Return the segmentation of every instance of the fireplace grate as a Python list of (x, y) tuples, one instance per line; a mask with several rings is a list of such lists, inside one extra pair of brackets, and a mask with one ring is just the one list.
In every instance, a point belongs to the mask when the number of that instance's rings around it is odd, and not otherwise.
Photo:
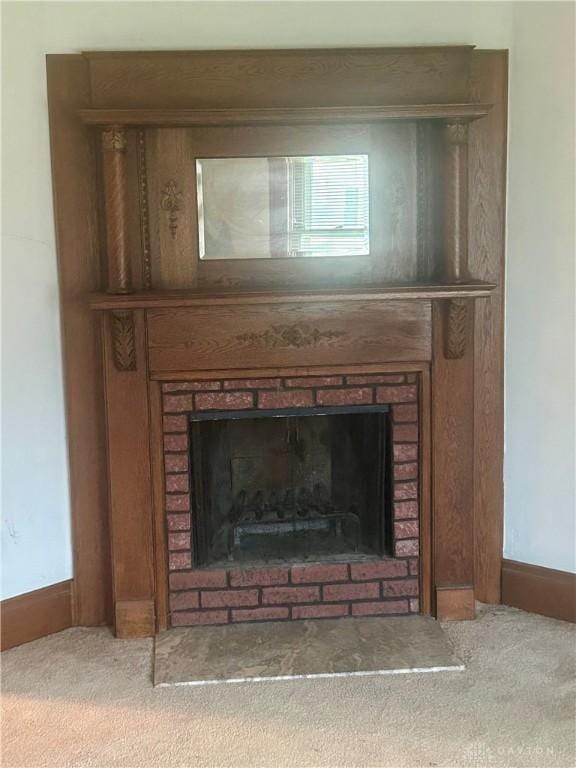
[(264, 490), (259, 490), (250, 498), (246, 490), (240, 491), (235, 501), (231, 515), (232, 524), (229, 528), (230, 544), (229, 559), (233, 559), (232, 548), (241, 546), (243, 537), (253, 535), (281, 535), (311, 531), (327, 531), (339, 537), (345, 536), (352, 539), (352, 549), (357, 552), (361, 530), (361, 522), (358, 514), (353, 508), (349, 511), (339, 510), (331, 500), (326, 486), (322, 483), (316, 483), (312, 491), (305, 486), (297, 490), (289, 488), (283, 495), (282, 500), (276, 491), (272, 491), (267, 498)]

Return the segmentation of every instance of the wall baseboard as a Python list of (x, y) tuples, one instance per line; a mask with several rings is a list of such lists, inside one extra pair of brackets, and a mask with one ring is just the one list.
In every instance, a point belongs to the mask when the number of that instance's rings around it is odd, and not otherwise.
[(562, 620), (576, 622), (576, 574), (513, 561), (504, 559), (502, 565), (502, 603), (527, 611)]
[(1, 620), (1, 651), (5, 650), (40, 638), (73, 626), (72, 597), (73, 580), (68, 580), (12, 598), (0, 602)]

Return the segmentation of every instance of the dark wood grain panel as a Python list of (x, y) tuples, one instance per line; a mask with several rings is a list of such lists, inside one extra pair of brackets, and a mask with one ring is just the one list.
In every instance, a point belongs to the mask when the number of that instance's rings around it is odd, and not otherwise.
[(417, 157), (417, 217), (416, 232), (418, 269), (417, 273), (420, 281), (428, 282), (439, 278), (441, 274), (439, 266), (442, 262), (442, 200), (437, 192), (442, 175), (442, 125), (429, 121), (420, 121), (417, 125), (416, 149)]
[(109, 534), (107, 508), (108, 498), (105, 453), (104, 400), (100, 338), (98, 318), (91, 312), (86, 300), (87, 294), (101, 288), (96, 187), (98, 154), (91, 134), (81, 123), (76, 114), (78, 108), (90, 105), (89, 73), (86, 60), (77, 55), (48, 55), (47, 60), (51, 152), (63, 345), (69, 468), (74, 549), (75, 598), (78, 625), (100, 625), (112, 620)]
[(189, 310), (150, 310), (147, 314), (150, 368), (152, 372), (244, 367), (367, 363), (388, 360), (424, 361), (430, 359), (430, 302), (359, 303), (330, 303), (314, 306), (300, 304), (286, 305), (271, 312), (269, 306), (204, 308)]
[(412, 123), (372, 125), (372, 153), (370, 157), (370, 228), (371, 246), (374, 250), (372, 279), (376, 281), (409, 282), (417, 279), (417, 162), (416, 125)]
[(155, 585), (153, 545), (153, 523), (148, 392), (148, 375), (146, 365), (146, 354), (144, 313), (136, 311), (133, 315), (135, 367), (131, 370), (118, 370), (114, 360), (113, 339), (110, 319), (106, 314), (102, 318), (102, 330), (105, 360), (105, 377), (107, 412), (108, 472), (109, 476), (111, 541), (114, 555), (113, 588), (115, 604), (121, 601), (149, 601), (153, 604)]
[(475, 303), (475, 444), (475, 585), (478, 599), (490, 603), (500, 602), (500, 575), (502, 557), (504, 504), (503, 491), (504, 417), (504, 320), (507, 100), (508, 55), (506, 51), (481, 51), (473, 53), (472, 98), (489, 98), (495, 105), (488, 116), (469, 128), (469, 207), (470, 215), (469, 258), (470, 270), (476, 277), (494, 282), (499, 286), (488, 300)]
[(442, 304), (438, 301), (433, 308), (432, 418), (433, 464), (432, 486), (434, 531), (434, 570), (436, 587), (472, 585), (474, 576), (474, 547), (473, 530), (474, 508), (474, 403), (474, 363), (472, 322), (468, 324), (464, 355), (458, 359), (447, 359), (444, 355), (446, 325), (444, 321)]
[(90, 62), (93, 107), (106, 108), (236, 108), (302, 106), (382, 105), (462, 103), (467, 101), (469, 61), (472, 49), (469, 45), (462, 47), (298, 50), (149, 52), (104, 52), (84, 54)]
[(159, 288), (191, 288), (195, 285), (198, 266), (198, 244), (195, 157), (190, 135), (186, 129), (149, 130), (146, 135), (146, 144), (150, 246), (155, 255), (151, 270), (152, 286)]
[(352, 285), (369, 285), (372, 276), (373, 260), (370, 256), (342, 256), (344, 257), (294, 258), (246, 260), (227, 260), (201, 261), (198, 282), (199, 287), (205, 290), (217, 290), (226, 289), (274, 291), (281, 286), (285, 289), (303, 289), (315, 286), (322, 288), (330, 286), (337, 288)]
[(195, 157), (281, 156), (285, 155), (366, 153), (370, 151), (372, 141), (370, 125), (343, 125), (339, 126), (323, 125), (278, 125), (280, 126), (194, 127), (175, 129), (159, 129), (154, 132), (170, 134), (174, 131), (187, 135)]

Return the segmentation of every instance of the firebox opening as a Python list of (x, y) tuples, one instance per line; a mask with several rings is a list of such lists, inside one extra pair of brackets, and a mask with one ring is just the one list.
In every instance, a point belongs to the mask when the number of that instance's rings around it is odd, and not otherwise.
[(331, 409), (330, 413), (317, 409), (251, 414), (233, 413), (204, 414), (191, 420), (192, 483), (194, 499), (194, 556), (198, 566), (271, 564), (328, 560), (386, 554), (388, 493), (387, 451), (388, 411), (386, 406)]

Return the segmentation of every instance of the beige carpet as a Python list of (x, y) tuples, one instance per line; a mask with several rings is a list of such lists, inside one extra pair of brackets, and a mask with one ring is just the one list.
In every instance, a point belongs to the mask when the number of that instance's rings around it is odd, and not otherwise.
[(157, 768), (300, 767), (391, 767), (417, 766), (558, 768), (575, 765), (575, 629), (571, 625), (505, 608), (485, 608), (477, 621), (445, 625), (458, 654), (466, 664), (466, 672), (287, 681), (200, 687), (153, 688), (151, 682), (152, 641), (118, 641), (105, 630), (74, 629), (3, 653), (3, 728), (2, 763), (5, 768), (52, 766)]

